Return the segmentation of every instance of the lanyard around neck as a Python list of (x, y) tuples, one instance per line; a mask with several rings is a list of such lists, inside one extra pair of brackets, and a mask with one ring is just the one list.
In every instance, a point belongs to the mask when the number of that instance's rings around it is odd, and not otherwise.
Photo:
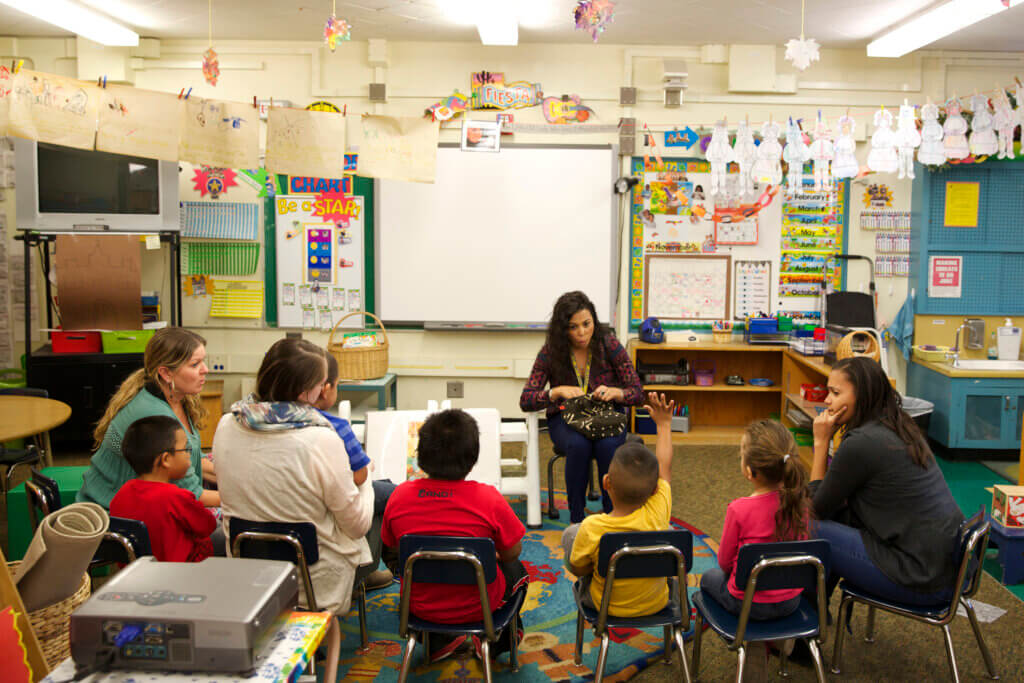
[(590, 350), (588, 350), (586, 364), (583, 373), (581, 374), (576, 361), (576, 353), (570, 350), (570, 356), (574, 372), (576, 376), (578, 384), (586, 395), (588, 388), (592, 356)]

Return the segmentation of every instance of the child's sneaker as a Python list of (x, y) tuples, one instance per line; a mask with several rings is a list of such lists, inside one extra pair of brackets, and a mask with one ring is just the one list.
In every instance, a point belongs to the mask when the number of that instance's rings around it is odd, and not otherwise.
[(429, 662), (435, 663), (443, 660), (451, 656), (461, 648), (467, 646), (467, 635), (459, 635), (454, 637), (451, 641), (439, 649), (429, 654)]

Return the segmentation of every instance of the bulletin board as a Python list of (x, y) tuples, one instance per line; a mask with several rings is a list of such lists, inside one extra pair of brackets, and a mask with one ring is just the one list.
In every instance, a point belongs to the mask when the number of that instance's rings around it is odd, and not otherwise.
[[(746, 221), (717, 227), (710, 218), (716, 204), (706, 193), (710, 180), (710, 166), (705, 159), (664, 157), (660, 165), (653, 159), (632, 157), (630, 174), (641, 181), (633, 187), (630, 205), (630, 328), (635, 331), (647, 315), (657, 315), (667, 329), (708, 328), (713, 321), (738, 316), (739, 302), (754, 299), (771, 313), (779, 307), (779, 280), (782, 224), (782, 194), (777, 195), (773, 202)], [(667, 268), (670, 262), (683, 278), (685, 268), (696, 268), (693, 275), (710, 276), (722, 287), (721, 296), (713, 297), (714, 305), (680, 299), (699, 317), (680, 317), (679, 311), (663, 316), (646, 311), (656, 310), (668, 300), (664, 298), (651, 307), (647, 277), (650, 258), (675, 255), (678, 260), (657, 264), (655, 268)], [(746, 269), (731, 269), (732, 262), (765, 262), (768, 267), (756, 278), (746, 277)], [(738, 168), (731, 163), (727, 183), (736, 183)], [(687, 198), (686, 204), (673, 200), (680, 189)], [(692, 210), (701, 205), (708, 213), (702, 218)], [(665, 294), (662, 287), (654, 287), (659, 297)], [(743, 199), (745, 204), (756, 200), (756, 196)], [(718, 257), (706, 261), (700, 257)]]
[(730, 308), (730, 269), (731, 255), (710, 255), (656, 254), (645, 257), (644, 278), (644, 317), (653, 316), (663, 322), (675, 320), (698, 321), (712, 321), (728, 319)]

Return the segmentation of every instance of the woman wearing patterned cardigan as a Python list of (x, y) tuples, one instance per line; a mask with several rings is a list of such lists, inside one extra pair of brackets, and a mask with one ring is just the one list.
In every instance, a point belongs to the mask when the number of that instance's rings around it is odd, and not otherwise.
[(594, 305), (583, 292), (575, 291), (564, 294), (556, 301), (547, 330), (546, 342), (539, 352), (520, 399), (520, 406), (525, 411), (545, 409), (551, 438), (554, 443), (566, 456), (565, 473), (567, 494), (571, 523), (582, 522), (591, 459), (597, 459), (604, 511), (611, 512), (611, 502), (603, 487), (603, 479), (615, 451), (625, 440), (625, 434), (591, 441), (566, 425), (559, 412), (559, 405), (565, 400), (586, 394), (624, 406), (640, 405), (643, 401), (642, 386), (628, 355), (609, 327), (600, 324)]

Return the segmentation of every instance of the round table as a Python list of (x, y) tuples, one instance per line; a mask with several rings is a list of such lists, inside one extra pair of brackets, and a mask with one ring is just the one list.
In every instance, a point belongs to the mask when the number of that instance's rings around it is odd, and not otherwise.
[(0, 443), (41, 434), (44, 463), (48, 466), (52, 466), (52, 454), (49, 441), (48, 431), (62, 424), (71, 416), (71, 408), (67, 404), (53, 399), (27, 396), (8, 396), (0, 395)]

